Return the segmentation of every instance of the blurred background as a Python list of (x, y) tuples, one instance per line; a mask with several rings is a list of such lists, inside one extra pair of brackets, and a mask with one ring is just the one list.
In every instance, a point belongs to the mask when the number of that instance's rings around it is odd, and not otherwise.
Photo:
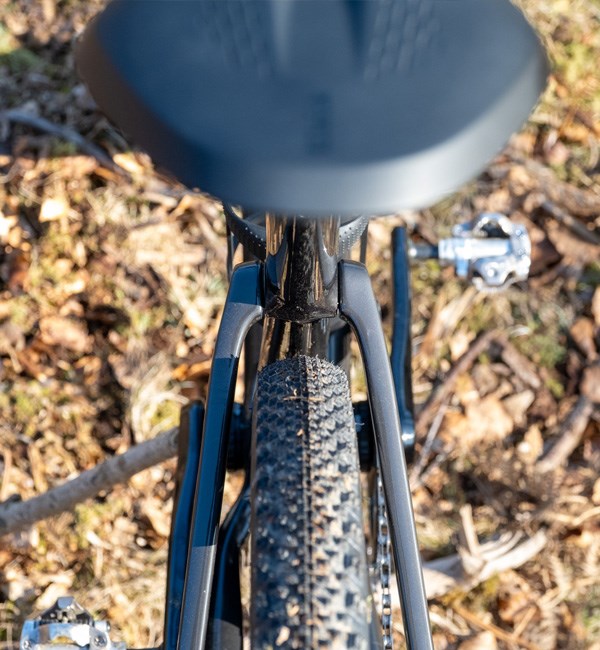
[[(369, 231), (368, 267), (387, 322), (390, 305), (390, 232), (402, 223), (422, 241), (434, 242), (482, 210), (502, 211), (529, 228), (534, 247), (531, 280), (504, 293), (482, 296), (432, 261), (413, 269), (414, 388), (420, 414), (418, 435), (430, 443), (411, 472), (418, 529), (425, 560), (455, 556), (459, 548), (477, 560), (478, 549), (465, 543), (465, 532), (473, 531), (483, 546), (502, 535), (518, 546), (529, 538), (538, 542), (535, 552), (509, 558), (496, 575), (472, 569), (473, 580), (440, 586), (431, 604), (436, 649), (555, 648), (600, 648), (600, 77), (600, 2), (596, 0), (519, 0), (543, 39), (554, 65), (548, 89), (530, 121), (478, 179), (431, 209), (372, 221)], [(32, 497), (177, 424), (181, 405), (204, 396), (218, 319), (226, 291), (225, 223), (219, 203), (189, 191), (155, 170), (149, 157), (135, 148), (99, 112), (74, 72), (73, 49), (78, 35), (104, 2), (96, 0), (0, 0), (0, 501)], [(149, 647), (161, 642), (165, 571), (175, 460), (169, 460), (57, 517), (0, 539), (0, 649), (16, 647), (22, 620), (69, 591), (96, 614), (107, 616), (130, 647)], [(231, 476), (225, 502), (230, 505), (241, 477)], [(360, 368), (355, 368), (355, 395), (364, 389)], [(397, 647), (404, 647), (397, 615)]]

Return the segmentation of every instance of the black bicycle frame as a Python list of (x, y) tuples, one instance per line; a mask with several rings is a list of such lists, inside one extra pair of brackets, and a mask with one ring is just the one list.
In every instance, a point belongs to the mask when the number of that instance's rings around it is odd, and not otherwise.
[[(175, 512), (171, 538), (164, 650), (205, 650), (209, 648), (241, 648), (242, 628), (238, 563), (239, 548), (248, 531), (250, 507), (249, 469), (241, 496), (220, 528), (219, 524), (231, 431), (239, 433), (241, 414), (246, 413), (252, 401), (253, 377), (246, 376), (246, 409), (234, 407), (233, 397), (239, 359), (248, 331), (254, 331), (246, 346), (246, 358), (261, 367), (275, 360), (299, 354), (334, 357), (340, 363), (347, 354), (348, 329), (339, 318), (348, 322), (358, 341), (367, 379), (370, 418), (366, 431), (373, 432), (386, 499), (396, 571), (408, 645), (411, 650), (433, 650), (404, 452), (405, 448), (410, 451), (414, 438), (410, 384), (410, 304), (406, 242), (403, 231), (394, 233), (394, 340), (391, 366), (388, 357), (377, 304), (365, 266), (341, 259), (338, 253), (339, 219), (322, 220), (268, 215), (266, 225), (266, 260), (239, 265), (233, 272), (214, 353), (205, 414), (199, 407), (188, 412), (188, 459), (180, 458), (179, 503)], [(255, 350), (259, 321), (263, 324), (260, 354)], [(239, 420), (232, 428), (232, 414)], [(361, 418), (369, 417), (359, 408)]]

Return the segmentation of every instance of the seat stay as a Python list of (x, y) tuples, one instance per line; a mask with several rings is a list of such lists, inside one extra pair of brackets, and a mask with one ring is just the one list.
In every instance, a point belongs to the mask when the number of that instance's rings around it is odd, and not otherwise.
[(181, 650), (204, 650), (205, 645), (211, 597), (211, 590), (217, 547), (218, 528), (223, 495), (230, 426), (238, 364), (244, 340), (252, 325), (261, 319), (263, 312), (261, 265), (257, 263), (246, 263), (237, 267), (233, 274), (216, 342), (210, 376), (193, 511), (177, 648)]
[(369, 402), (390, 527), (396, 574), (401, 600), (405, 632), (410, 650), (433, 650), (427, 603), (404, 452), (393, 377), (378, 309), (368, 273), (364, 265), (353, 262), (341, 261), (339, 267), (340, 315), (350, 324), (358, 340), (366, 376)]

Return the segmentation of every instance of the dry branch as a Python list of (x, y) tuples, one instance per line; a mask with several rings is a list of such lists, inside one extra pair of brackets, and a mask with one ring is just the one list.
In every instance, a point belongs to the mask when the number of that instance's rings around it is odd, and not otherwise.
[(151, 440), (136, 445), (123, 454), (111, 458), (90, 470), (85, 471), (77, 477), (40, 495), (23, 502), (11, 502), (0, 504), (0, 536), (19, 531), (41, 520), (73, 509), (75, 505), (81, 502), (130, 479), (134, 475), (141, 471), (177, 455), (178, 428), (173, 428)]
[(476, 340), (462, 357), (460, 357), (448, 373), (444, 381), (436, 387), (433, 390), (423, 407), (417, 419), (416, 426), (416, 431), (418, 436), (422, 436), (430, 425), (443, 402), (447, 399), (453, 389), (457, 379), (460, 375), (471, 367), (475, 362), (478, 356), (488, 348), (492, 341), (498, 338), (499, 334), (498, 330), (491, 330), (482, 335)]
[(535, 366), (531, 361), (515, 348), (513, 344), (509, 342), (507, 337), (503, 335), (498, 340), (502, 347), (501, 356), (502, 360), (515, 374), (521, 381), (535, 390), (543, 389), (543, 385)]
[(597, 246), (600, 245), (600, 236), (587, 228), (587, 227), (551, 201), (545, 200), (540, 205), (541, 209), (553, 217), (559, 223), (570, 230), (574, 234), (581, 239), (586, 242)]
[[(551, 202), (562, 208), (570, 214), (586, 218), (595, 218), (600, 211), (600, 195), (594, 190), (579, 188), (560, 179), (549, 167), (529, 158), (524, 157), (513, 148), (509, 147), (507, 151), (512, 159), (509, 164), (495, 165), (491, 171), (508, 173), (511, 169), (525, 172), (530, 179), (531, 190), (539, 192)], [(515, 162), (521, 167), (516, 168)]]
[(471, 625), (478, 628), (491, 632), (494, 637), (507, 643), (512, 646), (516, 645), (530, 650), (540, 650), (540, 646), (521, 638), (516, 634), (512, 634), (493, 624), (487, 622), (460, 605), (455, 604), (451, 607), (457, 614)]
[(594, 409), (593, 403), (584, 395), (580, 395), (575, 405), (561, 426), (557, 440), (546, 454), (537, 464), (537, 468), (539, 472), (544, 473), (554, 470), (567, 461), (570, 456), (580, 443)]
[(113, 161), (111, 157), (99, 147), (88, 141), (80, 134), (72, 128), (62, 125), (55, 124), (44, 118), (22, 111), (11, 109), (4, 111), (0, 111), (0, 124), (5, 121), (24, 125), (70, 142), (74, 144), (84, 153), (96, 159), (100, 165), (117, 173), (125, 179), (130, 179), (129, 173), (119, 165)]
[(460, 546), (456, 554), (424, 563), (423, 569), (427, 595), (429, 599), (440, 597), (456, 589), (468, 591), (496, 574), (519, 567), (537, 555), (545, 547), (547, 540), (546, 534), (541, 530), (531, 537), (524, 540), (521, 533), (504, 533), (498, 539), (479, 544), (472, 519), (471, 509), (467, 507), (461, 509), (461, 519), (463, 546)]

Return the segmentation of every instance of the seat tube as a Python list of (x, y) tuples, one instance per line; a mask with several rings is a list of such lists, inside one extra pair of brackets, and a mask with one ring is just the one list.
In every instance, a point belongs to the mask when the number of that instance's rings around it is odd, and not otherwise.
[(338, 284), (337, 271), (340, 219), (335, 217), (313, 219), (305, 217), (273, 215), (268, 214), (266, 221), (265, 300), (265, 317), (259, 367), (263, 367), (276, 360), (300, 354), (327, 358), (330, 321), (338, 312)]

